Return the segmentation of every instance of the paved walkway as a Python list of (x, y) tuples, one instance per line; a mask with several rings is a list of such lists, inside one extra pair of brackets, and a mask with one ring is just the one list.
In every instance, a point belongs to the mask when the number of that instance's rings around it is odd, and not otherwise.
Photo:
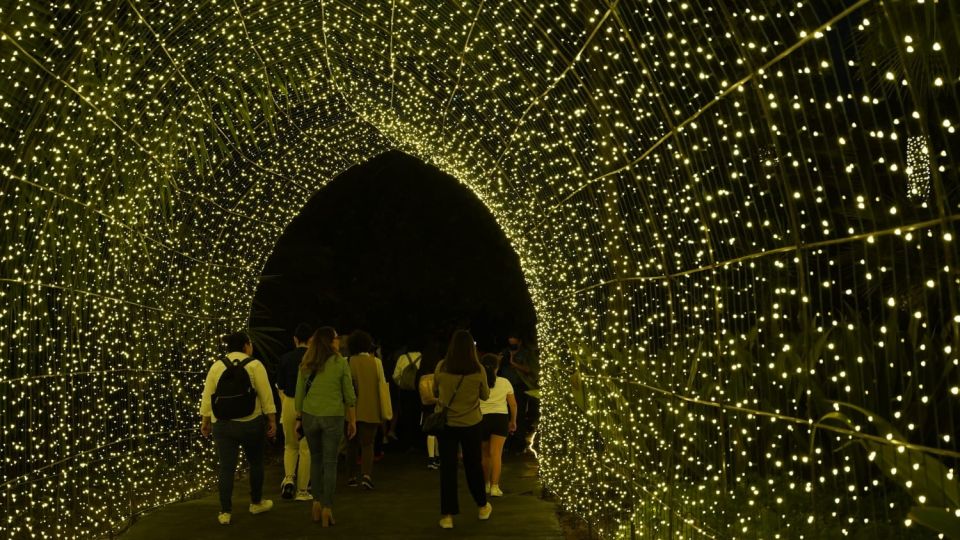
[(374, 468), (375, 491), (346, 487), (341, 465), (335, 504), (336, 526), (326, 529), (310, 520), (310, 503), (282, 500), (279, 495), (282, 467), (277, 456), (268, 462), (264, 495), (275, 502), (274, 510), (266, 514), (252, 515), (248, 513), (248, 485), (246, 477), (235, 484), (233, 523), (229, 526), (220, 526), (216, 519), (219, 507), (215, 490), (195, 500), (165, 506), (142, 517), (120, 536), (119, 540), (258, 539), (304, 539), (309, 538), (366, 539), (497, 538), (563, 539), (554, 504), (541, 499), (535, 461), (528, 457), (505, 457), (502, 487), (505, 497), (490, 499), (494, 509), (489, 521), (482, 522), (477, 519), (475, 504), (467, 491), (461, 465), (459, 478), (461, 514), (455, 517), (455, 529), (447, 530), (439, 529), (439, 471), (428, 470), (420, 453), (388, 454)]

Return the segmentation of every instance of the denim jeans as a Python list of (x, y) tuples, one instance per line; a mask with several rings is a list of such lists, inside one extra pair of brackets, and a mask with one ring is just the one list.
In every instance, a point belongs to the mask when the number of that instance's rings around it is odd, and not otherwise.
[(312, 484), (311, 489), (314, 499), (320, 502), (323, 506), (332, 507), (337, 475), (337, 464), (339, 445), (344, 433), (344, 416), (315, 416), (305, 412), (302, 415), (302, 423), (305, 437), (309, 446), (311, 459), (310, 471)]
[(220, 420), (212, 424), (212, 431), (219, 462), (218, 482), (221, 512), (232, 512), (232, 495), (234, 479), (240, 448), (242, 447), (250, 467), (250, 495), (251, 503), (261, 503), (264, 477), (264, 456), (266, 427), (263, 415), (251, 421)]

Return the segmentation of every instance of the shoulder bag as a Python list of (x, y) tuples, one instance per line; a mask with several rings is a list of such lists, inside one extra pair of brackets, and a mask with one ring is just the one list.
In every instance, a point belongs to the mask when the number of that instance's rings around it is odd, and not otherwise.
[(427, 434), (435, 436), (439, 435), (445, 431), (447, 423), (447, 407), (452, 403), (463, 380), (464, 376), (462, 376), (451, 398), (446, 406), (441, 405), (440, 410), (430, 414), (423, 420), (422, 431)]

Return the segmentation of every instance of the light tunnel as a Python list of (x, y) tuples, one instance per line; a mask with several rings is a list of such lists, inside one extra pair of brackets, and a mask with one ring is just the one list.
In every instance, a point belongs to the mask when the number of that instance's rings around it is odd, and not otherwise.
[(197, 431), (200, 386), (219, 333), (246, 325), (259, 275), (278, 237), (310, 197), (340, 172), (391, 149), (409, 153), (453, 175), (487, 204), (519, 255), (537, 311), (543, 370), (540, 471), (545, 488), (607, 538), (922, 538), (960, 535), (957, 432), (960, 392), (960, 297), (957, 250), (960, 5), (944, 0), (651, 1), (351, 0), (3, 0), (0, 4), (0, 492), (3, 538), (95, 538), (117, 531), (144, 512), (194, 495), (209, 475), (212, 453)]

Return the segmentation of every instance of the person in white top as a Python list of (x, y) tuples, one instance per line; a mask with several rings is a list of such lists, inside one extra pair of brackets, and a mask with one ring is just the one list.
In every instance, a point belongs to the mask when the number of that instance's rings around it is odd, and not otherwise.
[[(218, 479), (221, 510), (217, 519), (223, 526), (231, 522), (233, 483), (240, 449), (242, 446), (250, 467), (251, 503), (248, 510), (254, 515), (271, 510), (273, 502), (263, 497), (265, 435), (273, 439), (276, 432), (276, 408), (266, 370), (261, 361), (250, 358), (254, 349), (248, 336), (241, 331), (224, 337), (228, 352), (225, 358), (215, 361), (209, 370), (205, 382), (200, 405), (201, 423), (201, 434), (205, 437), (213, 436), (219, 463)], [(242, 366), (249, 378), (248, 391), (240, 394), (225, 392), (227, 381), (221, 381), (222, 376), (236, 374), (233, 366)], [(233, 378), (236, 384), (247, 386), (247, 380)], [(218, 419), (214, 411), (219, 411), (223, 418)], [(255, 396), (249, 395), (251, 386)]]
[(397, 389), (395, 414), (391, 422), (391, 429), (388, 435), (397, 439), (399, 448), (404, 449), (416, 446), (423, 436), (420, 425), (421, 402), (417, 386), (422, 362), (422, 354), (418, 351), (411, 350), (398, 355), (392, 378)]
[(504, 444), (508, 435), (517, 430), (517, 404), (511, 383), (505, 378), (497, 376), (500, 359), (496, 354), (486, 354), (480, 360), (486, 372), (490, 394), (487, 400), (480, 400), (480, 409), (483, 416), (482, 425), (482, 461), (487, 493), (493, 497), (501, 497), (503, 493), (499, 486), (501, 471), (501, 460)]

